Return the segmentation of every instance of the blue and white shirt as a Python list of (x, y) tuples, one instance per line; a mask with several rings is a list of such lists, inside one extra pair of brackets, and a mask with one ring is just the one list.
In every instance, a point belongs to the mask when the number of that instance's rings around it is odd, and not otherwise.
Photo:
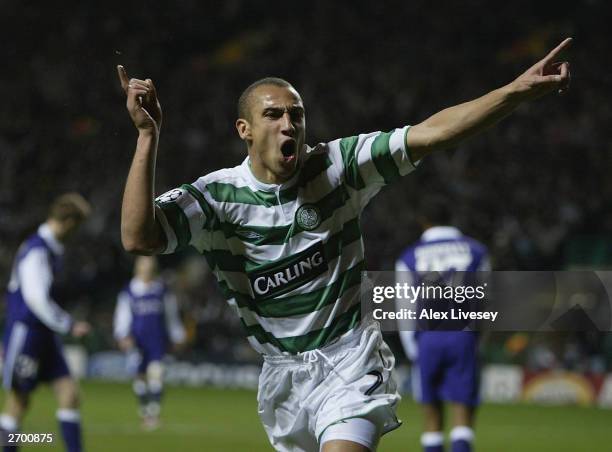
[(185, 331), (180, 320), (176, 297), (172, 294), (160, 279), (146, 282), (134, 277), (124, 290), (119, 294), (114, 317), (114, 335), (117, 340), (132, 336), (140, 343), (155, 342), (165, 342), (169, 339), (172, 343), (182, 343), (185, 339)]
[(490, 265), (486, 247), (476, 240), (462, 234), (457, 228), (449, 226), (435, 226), (426, 230), (418, 241), (404, 251), (396, 263), (396, 271), (415, 271), (419, 272), (430, 271), (447, 271), (452, 270), (461, 272), (486, 271), (490, 269)]
[(38, 228), (37, 232), (29, 237), (20, 247), (15, 258), (7, 291), (7, 327), (9, 328), (16, 322), (21, 322), (31, 327), (47, 329), (64, 334), (70, 331), (73, 321), (70, 315), (57, 305), (51, 295), (54, 278), (61, 265), (61, 259), (64, 252), (64, 247), (55, 237), (47, 224), (43, 224)]
[[(464, 272), (490, 271), (490, 262), (486, 246), (471, 237), (463, 235), (459, 229), (449, 226), (435, 226), (425, 230), (419, 240), (405, 250), (396, 262), (395, 270), (398, 272), (396, 278), (399, 282), (414, 283), (411, 273), (416, 272), (426, 272), (430, 271), (441, 272), (455, 271)], [(399, 335), (409, 358), (416, 359), (417, 352), (414, 332), (410, 331)]]

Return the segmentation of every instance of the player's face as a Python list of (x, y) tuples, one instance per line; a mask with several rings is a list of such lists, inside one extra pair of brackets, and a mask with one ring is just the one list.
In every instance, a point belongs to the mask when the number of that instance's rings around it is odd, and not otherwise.
[(301, 98), (295, 89), (270, 85), (259, 86), (252, 94), (251, 111), (251, 119), (248, 124), (250, 134), (247, 139), (250, 143), (251, 164), (254, 170), (259, 170), (259, 174), (255, 172), (256, 176), (263, 175), (264, 181), (271, 183), (282, 183), (289, 179), (295, 171), (298, 164), (300, 153), (304, 146), (305, 134), (305, 112)]
[(82, 224), (83, 220), (73, 218), (69, 218), (62, 221), (58, 222), (57, 237), (61, 242), (65, 242), (75, 235), (78, 230)]

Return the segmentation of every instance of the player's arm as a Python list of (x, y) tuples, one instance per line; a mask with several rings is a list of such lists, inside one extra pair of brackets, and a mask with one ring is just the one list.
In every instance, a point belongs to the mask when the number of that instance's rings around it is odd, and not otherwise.
[(568, 62), (554, 62), (557, 55), (571, 43), (571, 38), (567, 38), (544, 58), (533, 66), (511, 83), (474, 100), (442, 110), (419, 124), (412, 126), (406, 136), (406, 142), (412, 161), (417, 161), (433, 151), (448, 148), (456, 145), (465, 139), (481, 132), (499, 121), (511, 113), (523, 102), (535, 99), (554, 91), (563, 91), (569, 86), (570, 76)]
[(25, 303), (33, 314), (45, 325), (53, 331), (63, 334), (71, 333), (79, 337), (89, 332), (89, 325), (85, 322), (75, 322), (70, 315), (59, 306), (50, 296), (50, 291), (53, 280), (53, 276), (49, 261), (48, 252), (42, 248), (33, 248), (18, 265), (17, 272)]
[(166, 240), (161, 227), (156, 218), (154, 202), (155, 167), (158, 142), (162, 120), (161, 106), (158, 100), (155, 88), (151, 80), (129, 79), (123, 66), (118, 66), (117, 69), (121, 85), (127, 96), (127, 101), (126, 105), (131, 118), (139, 133), (135, 152), (126, 183), (122, 205), (121, 220), (121, 233), (122, 243), (126, 251), (137, 254), (156, 254), (165, 250)]
[(490, 272), (492, 269), (491, 261), (490, 256), (487, 251), (481, 258), (476, 271), (483, 272)]
[[(418, 357), (418, 349), (415, 332), (416, 328), (416, 322), (413, 320), (400, 320), (398, 323), (400, 340), (406, 356), (411, 362), (415, 362)], [(410, 269), (402, 259), (397, 259), (395, 266), (395, 281), (403, 286), (404, 283), (410, 286), (415, 282)], [(398, 303), (401, 300), (396, 300), (398, 309), (404, 306)]]
[(173, 344), (178, 345), (183, 344), (186, 339), (186, 333), (180, 318), (177, 300), (175, 294), (167, 294), (164, 299), (165, 315), (167, 331)]
[(130, 306), (129, 297), (125, 292), (121, 292), (118, 297), (113, 320), (113, 335), (122, 350), (131, 348), (131, 340), (130, 336), (132, 321), (132, 314)]

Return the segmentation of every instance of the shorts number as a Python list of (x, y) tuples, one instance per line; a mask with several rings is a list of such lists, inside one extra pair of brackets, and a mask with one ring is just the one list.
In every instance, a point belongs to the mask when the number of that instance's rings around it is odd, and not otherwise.
[(371, 375), (376, 377), (376, 382), (369, 388), (363, 393), (368, 396), (369, 396), (379, 387), (380, 387), (383, 382), (383, 378), (381, 372), (375, 370), (368, 373), (367, 375)]

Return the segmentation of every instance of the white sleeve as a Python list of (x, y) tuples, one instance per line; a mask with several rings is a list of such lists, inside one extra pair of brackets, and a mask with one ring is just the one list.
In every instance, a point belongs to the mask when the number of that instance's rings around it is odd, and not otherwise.
[(477, 271), (491, 271), (491, 263), (490, 258), (488, 254), (485, 254), (481, 259), (481, 260), (477, 269)]
[[(418, 349), (414, 330), (416, 327), (416, 322), (413, 320), (404, 320), (399, 322), (398, 320), (400, 329), (399, 335), (405, 354), (411, 361), (415, 361), (418, 356)], [(413, 284), (414, 279), (410, 270), (406, 264), (401, 260), (397, 260), (395, 266), (396, 277), (395, 278), (397, 283), (404, 284), (404, 283)]]
[[(412, 276), (411, 271), (405, 263), (400, 259), (398, 259), (395, 264), (396, 282), (412, 284), (413, 280)], [(400, 272), (399, 274), (396, 272)]]
[(172, 343), (177, 344), (184, 342), (186, 337), (186, 333), (179, 316), (178, 306), (176, 297), (172, 294), (167, 294), (164, 299), (165, 315), (167, 329)]
[(130, 308), (129, 295), (122, 291), (118, 296), (116, 308), (115, 308), (113, 324), (114, 328), (113, 334), (115, 339), (118, 340), (124, 339), (130, 335), (132, 320), (132, 313)]
[(400, 331), (399, 335), (406, 357), (412, 361), (416, 361), (418, 357), (418, 347), (416, 339), (416, 331)]
[(50, 291), (53, 280), (53, 274), (49, 260), (48, 251), (42, 248), (35, 248), (30, 250), (18, 266), (17, 273), (24, 300), (27, 306), (38, 319), (49, 328), (59, 333), (65, 334), (70, 331), (72, 324), (72, 319), (70, 315), (56, 304), (56, 303), (50, 296)]
[(335, 142), (330, 143), (330, 149), (336, 162), (340, 161), (344, 172), (344, 179), (347, 185), (355, 190), (359, 199), (360, 208), (363, 209), (374, 195), (384, 186), (409, 173), (415, 169), (415, 165), (411, 162), (406, 145), (406, 136), (410, 126), (402, 127), (388, 132), (375, 132), (341, 139)]
[(201, 252), (207, 237), (206, 230), (214, 215), (212, 209), (196, 186), (189, 184), (184, 184), (161, 195), (155, 199), (156, 217), (164, 232), (167, 244), (163, 254), (168, 254), (180, 251), (191, 245)]

